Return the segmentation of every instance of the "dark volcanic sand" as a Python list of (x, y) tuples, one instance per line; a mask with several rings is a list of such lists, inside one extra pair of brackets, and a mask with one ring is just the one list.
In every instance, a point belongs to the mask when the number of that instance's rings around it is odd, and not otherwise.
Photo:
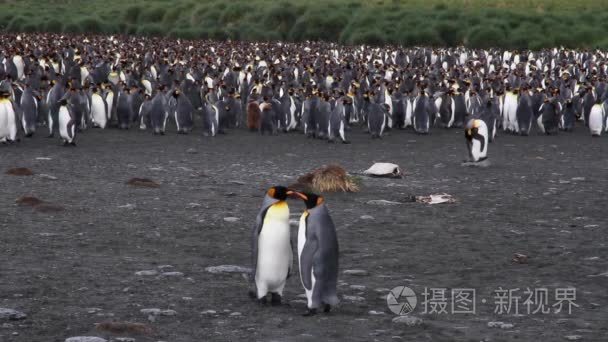
[[(155, 136), (139, 131), (91, 130), (77, 136), (78, 148), (61, 147), (57, 139), (42, 138), (43, 132), (14, 146), (0, 146), (0, 225), (0, 307), (21, 310), (29, 316), (23, 321), (0, 322), (0, 341), (61, 341), (70, 336), (113, 336), (94, 330), (94, 323), (112, 320), (149, 323), (154, 329), (154, 336), (127, 335), (139, 341), (327, 341), (331, 340), (372, 341), (560, 341), (577, 334), (585, 341), (608, 340), (608, 276), (595, 276), (607, 272), (608, 138), (593, 138), (580, 126), (577, 132), (552, 137), (533, 135), (528, 137), (500, 136), (489, 148), (490, 168), (461, 167), (466, 148), (462, 130), (434, 130), (430, 136), (418, 136), (410, 132), (396, 131), (383, 139), (374, 141), (358, 131), (350, 134), (351, 146), (304, 139), (299, 133), (267, 138), (243, 131), (213, 138), (203, 138), (198, 130), (190, 135)], [(352, 172), (361, 172), (377, 160), (398, 163), (408, 175), (403, 179), (364, 179), (360, 194), (331, 194), (326, 197), (337, 227), (341, 251), (341, 269), (364, 269), (369, 276), (340, 275), (339, 295), (365, 297), (360, 303), (346, 300), (330, 315), (320, 314), (312, 318), (301, 318), (305, 305), (297, 302), (279, 307), (260, 307), (247, 297), (247, 284), (241, 274), (210, 274), (204, 267), (229, 264), (249, 266), (249, 231), (267, 186), (292, 183), (301, 174), (326, 163), (339, 163)], [(577, 308), (570, 314), (526, 315), (521, 291), (520, 316), (494, 314), (494, 289), (548, 288), (552, 306), (555, 288), (577, 287)], [(421, 306), (423, 287), (477, 289), (477, 314), (423, 315)], [(418, 307), (412, 315), (423, 319), (423, 326), (411, 327), (395, 323), (379, 288), (391, 288), (401, 285), (409, 286), (418, 293)], [(370, 200), (404, 201), (410, 196), (444, 192), (456, 196), (458, 204), (430, 205), (411, 203), (393, 206), (369, 205)], [(66, 211), (46, 213), (15, 205), (15, 198), (32, 194), (47, 202), (64, 206)], [(184, 272), (184, 277), (136, 276), (136, 271), (156, 269), (161, 265), (173, 265), (168, 271)], [(285, 301), (294, 301), (303, 292), (297, 271), (286, 286)], [(134, 188), (125, 184), (131, 177), (148, 178), (161, 183), (160, 188)], [(177, 316), (160, 316), (150, 323), (141, 308), (173, 309)], [(4, 174), (7, 169), (28, 166), (36, 175), (20, 178)], [(511, 262), (515, 252), (530, 256), (528, 265)], [(487, 326), (493, 320), (515, 325), (508, 329)], [(295, 201), (291, 206), (294, 220), (304, 207)], [(349, 285), (364, 285), (366, 290), (353, 290)], [(217, 310), (217, 315), (200, 314), (206, 310)], [(370, 310), (383, 311), (385, 315), (370, 315)], [(239, 217), (237, 222), (224, 221), (225, 217)], [(54, 180), (39, 176), (44, 173), (58, 178)], [(240, 312), (242, 316), (231, 316), (225, 311)], [(104, 309), (96, 313), (87, 313), (90, 308)], [(295, 242), (297, 229), (294, 225), (292, 238)], [(193, 147), (198, 153), (185, 152)]]

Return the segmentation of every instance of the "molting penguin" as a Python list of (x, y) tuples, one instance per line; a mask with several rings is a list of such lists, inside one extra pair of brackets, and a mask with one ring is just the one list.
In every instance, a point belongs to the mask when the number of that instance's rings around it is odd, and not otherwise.
[(301, 216), (298, 231), (298, 256), (301, 281), (306, 293), (308, 311), (303, 315), (307, 316), (314, 315), (319, 307), (323, 306), (325, 312), (329, 312), (332, 306), (336, 305), (339, 301), (337, 294), (337, 283), (339, 264), (339, 247), (335, 227), (324, 201), (323, 197), (314, 194), (304, 193), (296, 193), (305, 203), (307, 208)]
[(266, 303), (266, 297), (270, 292), (272, 304), (280, 304), (281, 298), (286, 281), (289, 276), (292, 265), (293, 251), (292, 252), (289, 218), (290, 214), (286, 200), (288, 196), (292, 195), (293, 191), (281, 186), (274, 186), (267, 191), (253, 227), (251, 239), (252, 251), (252, 265), (253, 273), (251, 279), (255, 286), (255, 291), (250, 291), (250, 296), (256, 298), (262, 303)]
[(58, 120), (59, 124), (59, 132), (65, 146), (71, 145), (74, 146), (76, 145), (74, 141), (76, 132), (76, 128), (77, 124), (70, 105), (66, 99), (61, 99), (59, 102)]
[(465, 138), (466, 138), (470, 161), (473, 162), (479, 162), (484, 160), (487, 158), (488, 138), (488, 130), (487, 126), (483, 120), (477, 119), (471, 119), (465, 127)]
[(13, 104), (10, 98), (11, 94), (9, 90), (8, 90), (3, 87), (0, 91), (0, 142), (4, 143), (7, 142), (12, 142), (16, 141), (17, 131), (17, 118)]
[(261, 111), (259, 105), (256, 101), (252, 101), (247, 104), (247, 127), (250, 131), (254, 131), (259, 130), (260, 124)]

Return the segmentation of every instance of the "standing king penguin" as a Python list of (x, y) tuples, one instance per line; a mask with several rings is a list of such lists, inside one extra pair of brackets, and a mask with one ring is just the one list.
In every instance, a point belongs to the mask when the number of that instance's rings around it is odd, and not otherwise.
[(17, 131), (17, 118), (15, 113), (15, 109), (12, 102), (10, 98), (10, 91), (6, 89), (0, 89), (0, 142), (4, 143), (7, 142), (12, 142), (16, 141)]
[(329, 312), (332, 306), (338, 304), (339, 300), (337, 294), (337, 282), (339, 263), (339, 247), (335, 227), (324, 201), (323, 197), (308, 193), (296, 193), (305, 203), (307, 208), (300, 218), (298, 234), (298, 256), (301, 281), (307, 297), (307, 311), (303, 316), (311, 316), (316, 314), (318, 308), (323, 304), (324, 312)]
[(488, 138), (488, 130), (487, 126), (483, 120), (477, 119), (471, 119), (467, 124), (465, 128), (465, 136), (470, 159), (471, 162), (481, 162), (487, 158)]
[(262, 304), (266, 303), (266, 298), (269, 292), (271, 295), (271, 304), (276, 305), (281, 304), (281, 297), (292, 266), (293, 253), (291, 243), (289, 219), (290, 213), (286, 200), (288, 196), (292, 195), (293, 191), (281, 186), (274, 186), (267, 191), (261, 209), (257, 216), (251, 237), (253, 274), (251, 279), (254, 283), (256, 291), (250, 292), (250, 296), (257, 299)]

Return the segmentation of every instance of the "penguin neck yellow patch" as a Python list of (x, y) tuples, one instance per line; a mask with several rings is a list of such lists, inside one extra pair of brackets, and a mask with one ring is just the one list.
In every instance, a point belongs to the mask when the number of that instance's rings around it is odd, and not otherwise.
[(289, 218), (289, 208), (286, 201), (278, 201), (269, 207), (266, 213), (264, 222), (265, 221), (270, 220), (288, 220)]
[(10, 102), (10, 99), (8, 98), (0, 98), (0, 103), (5, 103)]

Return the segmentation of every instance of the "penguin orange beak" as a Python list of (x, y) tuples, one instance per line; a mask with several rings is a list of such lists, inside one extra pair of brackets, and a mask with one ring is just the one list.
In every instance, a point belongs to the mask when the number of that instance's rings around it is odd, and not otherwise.
[(293, 196), (295, 196), (295, 197), (303, 200), (306, 201), (308, 200), (308, 197), (305, 195), (301, 193), (296, 191), (292, 191)]

